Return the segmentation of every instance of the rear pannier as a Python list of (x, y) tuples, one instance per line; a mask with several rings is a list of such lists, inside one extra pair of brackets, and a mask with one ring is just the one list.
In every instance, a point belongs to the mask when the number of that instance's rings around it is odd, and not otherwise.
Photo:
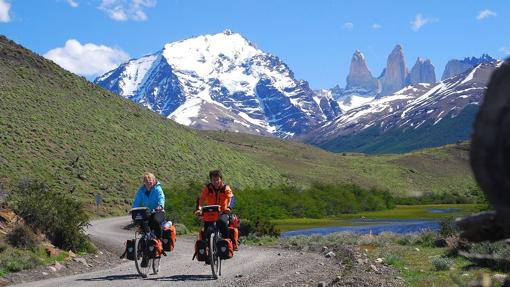
[(233, 245), (231, 239), (225, 238), (227, 239), (220, 239), (217, 243), (218, 254), (221, 259), (229, 259), (233, 257)]

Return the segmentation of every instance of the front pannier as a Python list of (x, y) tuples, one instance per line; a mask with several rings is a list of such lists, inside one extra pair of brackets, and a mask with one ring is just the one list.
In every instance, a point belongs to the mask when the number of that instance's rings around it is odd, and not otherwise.
[(150, 239), (148, 240), (147, 241), (147, 245), (146, 252), (147, 252), (146, 256), (149, 258), (160, 258), (163, 252), (163, 248), (161, 240), (157, 239)]

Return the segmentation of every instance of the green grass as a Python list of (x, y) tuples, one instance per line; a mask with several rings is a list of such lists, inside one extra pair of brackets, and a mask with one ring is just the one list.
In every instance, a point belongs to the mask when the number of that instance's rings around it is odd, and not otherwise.
[[(273, 220), (271, 221), (277, 225), (275, 226), (283, 232), (292, 230), (332, 226), (353, 226), (352, 219), (366, 218), (367, 219), (443, 219), (462, 216), (480, 211), (486, 208), (486, 206), (482, 204), (435, 204), (433, 205), (415, 205), (411, 206), (407, 205), (399, 205), (392, 209), (383, 210), (341, 215), (335, 218), (316, 219), (306, 218), (298, 218)], [(433, 213), (426, 210), (430, 208), (457, 208), (461, 210), (460, 211), (444, 213)]]
[(471, 262), (461, 257), (450, 258), (451, 262), (451, 269), (441, 270), (437, 270), (434, 261), (444, 256), (447, 251), (447, 248), (424, 247), (420, 245), (414, 245), (404, 246), (393, 243), (382, 246), (378, 246), (368, 251), (369, 256), (373, 258), (383, 257), (386, 262), (390, 261), (392, 266), (398, 269), (408, 286), (414, 287), (445, 286), (456, 286), (459, 281), (466, 284), (480, 277), (483, 273), (492, 274), (498, 273), (485, 268), (473, 267)]
[(68, 254), (67, 252), (62, 252), (57, 256), (51, 257), (47, 255), (45, 250), (41, 247), (26, 249), (14, 248), (8, 245), (3, 245), (0, 249), (0, 277), (4, 276), (9, 273), (16, 272), (23, 270), (30, 269), (43, 265), (47, 265), (55, 263), (55, 261), (60, 262), (64, 261)]
[(344, 260), (342, 252), (346, 247), (353, 249), (359, 248), (360, 251), (366, 253), (373, 262), (377, 258), (382, 258), (384, 263), (398, 270), (397, 276), (403, 277), (407, 286), (416, 287), (445, 286), (468, 286), (469, 282), (481, 278), (482, 274), (493, 275), (500, 272), (477, 266), (462, 257), (451, 257), (450, 269), (438, 271), (433, 262), (449, 253), (447, 248), (437, 248), (430, 244), (439, 236), (434, 231), (404, 235), (399, 235), (388, 233), (383, 233), (379, 235), (363, 235), (348, 233), (337, 233), (324, 236), (295, 236), (277, 239), (263, 238), (258, 239), (248, 238), (245, 243), (258, 245), (277, 246), (293, 249), (320, 252), (323, 246), (327, 246), (329, 250), (335, 250), (338, 258)]
[(429, 193), (439, 194), (457, 192), (462, 195), (473, 189), (477, 189), (469, 164), (469, 143), (454, 144), (442, 147), (425, 149), (404, 154), (367, 156), (359, 153), (332, 153), (309, 145), (272, 138), (226, 132), (204, 131), (198, 131), (208, 138), (227, 145), (233, 149), (248, 154), (262, 164), (274, 166), (292, 183), (308, 185), (313, 182), (318, 181), (322, 183), (340, 183), (355, 184), (364, 188), (376, 188), (388, 191), (395, 196), (419, 196)]

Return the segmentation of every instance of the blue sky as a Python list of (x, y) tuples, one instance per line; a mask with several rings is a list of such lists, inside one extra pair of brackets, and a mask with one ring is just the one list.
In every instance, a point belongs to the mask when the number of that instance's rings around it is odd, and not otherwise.
[(500, 59), (510, 56), (510, 1), (479, 0), (365, 1), (316, 0), (312, 1), (282, 0), (217, 0), (213, 1), (173, 0), (0, 0), (0, 33), (38, 53), (54, 59), (64, 66), (91, 79), (129, 58), (136, 58), (160, 50), (164, 44), (198, 35), (219, 33), (228, 28), (243, 35), (264, 51), (277, 55), (292, 69), (298, 79), (306, 79), (314, 89), (329, 88), (337, 84), (344, 86), (353, 52), (358, 49), (363, 53), (374, 76), (378, 76), (386, 64), (387, 56), (398, 42), (403, 46), (408, 68), (412, 66), (418, 56), (431, 59), (436, 68), (436, 77), (440, 78), (447, 61), (454, 58), (460, 59), (469, 56), (480, 56), (483, 52)]

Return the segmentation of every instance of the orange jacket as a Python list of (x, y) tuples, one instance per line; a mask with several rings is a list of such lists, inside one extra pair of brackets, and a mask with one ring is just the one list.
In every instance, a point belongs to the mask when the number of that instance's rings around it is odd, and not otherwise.
[(228, 185), (223, 185), (219, 190), (215, 190), (211, 183), (203, 188), (199, 201), (199, 207), (206, 205), (220, 205), (220, 211), (227, 210), (233, 195), (232, 191)]

